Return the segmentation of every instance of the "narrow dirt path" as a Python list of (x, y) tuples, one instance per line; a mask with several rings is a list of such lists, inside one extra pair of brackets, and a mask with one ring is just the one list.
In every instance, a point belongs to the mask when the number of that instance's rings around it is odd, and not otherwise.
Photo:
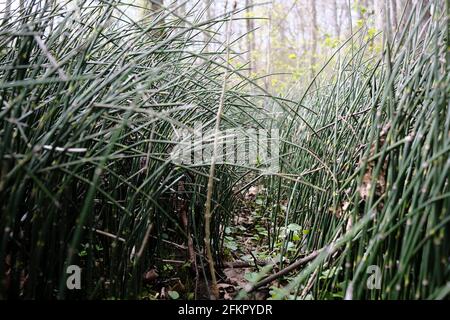
[[(248, 290), (251, 286), (251, 278), (260, 270), (262, 266), (267, 264), (266, 260), (261, 259), (261, 253), (266, 250), (265, 246), (262, 246), (261, 242), (268, 239), (262, 239), (265, 234), (263, 224), (266, 222), (255, 215), (256, 201), (258, 189), (252, 186), (244, 196), (238, 210), (234, 216), (232, 225), (226, 230), (225, 243), (225, 248), (226, 254), (223, 271), (225, 278), (219, 282), (220, 299), (233, 299), (237, 297), (242, 290)], [(261, 289), (251, 294), (248, 298), (259, 300), (265, 300), (269, 295), (269, 290), (265, 289)]]

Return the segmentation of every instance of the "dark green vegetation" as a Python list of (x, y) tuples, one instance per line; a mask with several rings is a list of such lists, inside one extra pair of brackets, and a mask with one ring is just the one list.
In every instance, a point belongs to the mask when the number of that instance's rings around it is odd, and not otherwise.
[[(84, 1), (77, 12), (49, 6), (46, 1), (34, 1), (0, 26), (0, 241), (0, 298), (142, 298), (153, 284), (153, 266), (170, 278), (174, 260), (188, 261), (184, 267), (176, 266), (183, 287), (196, 286), (186, 279), (210, 279), (204, 252), (204, 209), (209, 166), (176, 166), (168, 160), (175, 127), (193, 127), (198, 120), (213, 128), (223, 87), (225, 69), (232, 74), (226, 86), (222, 127), (268, 127), (275, 124), (282, 130), (281, 173), (273, 176), (260, 176), (256, 169), (217, 165), (212, 202), (211, 243), (217, 266), (226, 252), (234, 249), (232, 239), (224, 237), (234, 215), (240, 211), (239, 193), (254, 185), (264, 188), (256, 195), (259, 235), (255, 235), (267, 258), (274, 255), (279, 269), (319, 249), (317, 256), (294, 271), (272, 291), (272, 298), (341, 298), (404, 299), (447, 298), (450, 292), (450, 121), (447, 14), (443, 1), (434, 1), (433, 18), (424, 23), (421, 4), (403, 17), (404, 29), (395, 33), (388, 29), (374, 41), (383, 41), (383, 52), (374, 58), (366, 53), (372, 42), (362, 28), (337, 51), (311, 85), (284, 99), (269, 96), (240, 69), (234, 69), (226, 58), (227, 44), (216, 45), (213, 52), (197, 38), (213, 25), (226, 25), (230, 14), (193, 25), (165, 10), (138, 22), (121, 15), (116, 1), (97, 3)], [(66, 291), (66, 266), (78, 263), (83, 269), (82, 291)], [(367, 290), (367, 269), (374, 264), (382, 270), (381, 290)], [(268, 104), (279, 107), (284, 115), (273, 119), (264, 111)], [(274, 270), (268, 266), (254, 277), (255, 283)], [(187, 292), (183, 298), (201, 297)], [(174, 289), (169, 296), (177, 299)]]

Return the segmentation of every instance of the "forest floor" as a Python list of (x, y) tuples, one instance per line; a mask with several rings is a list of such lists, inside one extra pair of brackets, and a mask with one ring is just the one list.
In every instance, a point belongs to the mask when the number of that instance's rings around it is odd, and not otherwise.
[[(267, 246), (261, 244), (262, 240), (266, 240), (267, 234), (268, 221), (260, 216), (257, 201), (257, 188), (253, 187), (246, 193), (237, 213), (234, 217), (232, 225), (226, 229), (225, 245), (229, 261), (224, 262), (224, 267), (222, 270), (225, 277), (218, 285), (221, 299), (234, 299), (239, 297), (239, 292), (243, 293), (251, 288), (252, 283), (256, 281), (262, 266), (267, 265)], [(268, 290), (262, 289), (252, 294), (252, 298), (258, 300), (265, 300), (269, 295)]]
[[(258, 196), (259, 188), (251, 187), (241, 198), (233, 217), (230, 226), (226, 227), (223, 246), (222, 265), (216, 265), (216, 269), (219, 293), (219, 299), (228, 300), (243, 298), (248, 298), (258, 300), (264, 300), (270, 297), (269, 289), (263, 288), (256, 290), (250, 294), (246, 292), (263, 276), (278, 269), (277, 264), (277, 251), (279, 256), (279, 249), (269, 250), (268, 239), (271, 224), (269, 218), (264, 216), (264, 209), (262, 201)], [(151, 267), (144, 275), (144, 282), (148, 285), (142, 297), (144, 299), (209, 299), (208, 290), (202, 268), (208, 269), (206, 264), (201, 265), (197, 260), (197, 271), (192, 271), (188, 259), (189, 249), (187, 244), (178, 244), (165, 241), (173, 254), (171, 258), (163, 260), (162, 268)], [(197, 251), (196, 256), (202, 256)]]

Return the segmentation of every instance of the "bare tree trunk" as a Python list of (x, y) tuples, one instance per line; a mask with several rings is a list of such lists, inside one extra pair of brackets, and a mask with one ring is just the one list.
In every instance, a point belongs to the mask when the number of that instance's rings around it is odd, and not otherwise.
[[(213, 10), (213, 5), (214, 3), (210, 0), (204, 0), (204, 4), (206, 11), (206, 17), (207, 21), (211, 21), (213, 19), (212, 15), (213, 16), (212, 12)], [(204, 33), (204, 40), (206, 47), (206, 51), (210, 52), (211, 41), (212, 39), (210, 33), (209, 34), (206, 30)]]
[(312, 41), (311, 46), (310, 67), (311, 79), (313, 78), (315, 74), (315, 70), (317, 51), (318, 31), (317, 16), (316, 1), (314, 0), (310, 0), (311, 14), (312, 23), (311, 28), (311, 35)]
[(400, 30), (404, 30), (406, 26), (406, 24), (411, 14), (412, 10), (412, 0), (402, 0), (401, 3), (401, 11), (403, 15), (400, 22)]
[(254, 51), (255, 46), (254, 41), (254, 34), (252, 31), (254, 28), (254, 22), (251, 16), (251, 13), (253, 9), (252, 4), (253, 6), (253, 0), (246, 0), (245, 6), (246, 5), (247, 18), (246, 22), (247, 44), (249, 67), (249, 76), (252, 76), (251, 75), (254, 70), (253, 60), (252, 55)]
[(397, 0), (392, 0), (391, 3), (391, 12), (392, 24), (395, 30), (396, 29), (398, 28), (398, 23)]
[[(150, 12), (158, 12), (162, 10), (163, 8), (164, 3), (163, 0), (149, 0), (150, 4), (150, 9), (149, 7)], [(159, 19), (158, 23), (160, 24), (164, 23), (164, 19), (159, 17), (156, 19)]]
[(179, 1), (180, 2), (179, 6), (177, 10), (177, 14), (182, 17), (184, 18), (186, 14), (186, 0), (178, 0), (177, 2), (177, 6)]
[(305, 55), (306, 51), (306, 46), (305, 29), (304, 16), (303, 11), (304, 9), (299, 2), (297, 2), (296, 7), (297, 14), (298, 20), (298, 31), (299, 29), (298, 37), (296, 38), (299, 43), (299, 47), (301, 55)]
[(333, 0), (331, 5), (332, 5), (333, 26), (337, 38), (340, 39), (341, 28), (340, 27), (338, 19), (338, 11), (337, 0)]
[(12, 0), (7, 0), (5, 6), (3, 19), (3, 23), (1, 24), (5, 24), (8, 23), (9, 20), (11, 15), (11, 8)]
[[(400, 23), (400, 27), (402, 30), (405, 28), (409, 18), (413, 12), (413, 6), (418, 10), (415, 12), (415, 20), (413, 16), (411, 28), (412, 28), (415, 23), (417, 23), (417, 19), (423, 14), (423, 18), (420, 22), (421, 28), (420, 26), (420, 31), (422, 38), (425, 34), (423, 29), (427, 26), (431, 17), (431, 11), (429, 5), (431, 0), (403, 0), (401, 3), (402, 8), (400, 9), (402, 13), (404, 10), (404, 15)], [(423, 10), (426, 10), (425, 15)], [(418, 11), (421, 11), (420, 14)]]
[(378, 30), (383, 30), (384, 23), (385, 9), (384, 0), (375, 0), (374, 4), (375, 18), (375, 25)]
[(423, 13), (423, 17), (421, 21), (420, 20), (421, 29), (421, 40), (425, 39), (426, 34), (426, 30), (425, 29), (429, 28), (431, 21), (431, 13), (430, 0), (422, 0), (418, 5), (420, 9), (420, 14), (421, 16)]
[(402, 10), (405, 10), (405, 17), (408, 18), (412, 11), (412, 0), (401, 0)]
[[(20, 20), (22, 24), (26, 23), (25, 15), (26, 16), (25, 0), (20, 0), (19, 3), (19, 11), (18, 9), (19, 22)], [(53, 23), (54, 17), (51, 18), (52, 22), (51, 24), (53, 25)]]
[(205, 5), (207, 9), (207, 19), (210, 20), (212, 19), (213, 6), (213, 2), (209, 0), (205, 0)]
[(391, 14), (391, 10), (390, 1), (386, 1), (384, 4), (383, 17), (383, 28), (384, 38), (387, 39), (388, 43), (390, 44), (392, 40), (392, 31)]
[[(186, 19), (186, 1), (184, 0), (177, 0), (177, 4), (176, 2), (177, 8), (176, 13), (180, 18), (181, 19)], [(180, 20), (180, 27), (184, 27), (185, 26), (185, 22), (182, 20)]]
[(349, 31), (349, 36), (352, 36), (353, 34), (353, 27), (352, 14), (352, 10), (350, 0), (347, 0), (346, 6), (347, 12), (348, 25)]
[[(272, 11), (273, 5), (271, 2), (268, 9), (268, 23), (267, 38), (266, 59), (266, 73), (269, 74), (271, 73), (271, 60), (272, 50), (271, 46), (272, 26)], [(265, 90), (268, 91), (270, 90), (270, 77), (265, 77), (264, 82), (265, 86)]]
[(150, 7), (151, 11), (155, 12), (156, 11), (161, 10), (161, 9), (163, 5), (163, 0), (150, 0), (151, 5)]

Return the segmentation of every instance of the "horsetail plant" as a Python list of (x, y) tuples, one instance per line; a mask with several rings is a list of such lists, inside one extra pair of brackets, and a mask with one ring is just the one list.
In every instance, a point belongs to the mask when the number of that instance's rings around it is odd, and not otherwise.
[[(217, 284), (223, 263), (225, 231), (240, 208), (240, 194), (254, 184), (264, 187), (259, 197), (261, 220), (267, 221), (267, 235), (260, 243), (276, 256), (238, 297), (251, 297), (251, 292), (268, 285), (273, 299), (448, 299), (450, 292), (450, 187), (450, 74), (448, 66), (448, 4), (437, 0), (416, 3), (401, 17), (401, 27), (374, 34), (362, 26), (340, 47), (308, 85), (292, 88), (287, 96), (273, 97), (258, 80), (250, 77), (245, 65), (232, 64), (241, 54), (232, 50), (237, 40), (230, 27), (243, 9), (236, 9), (205, 20), (205, 11), (191, 9), (184, 17), (171, 4), (151, 10), (121, 1), (50, 1), (29, 0), (7, 8), (0, 26), (0, 298), (129, 299), (149, 298), (148, 284), (153, 284), (159, 272), (167, 272), (173, 263), (179, 263), (182, 277), (195, 294), (184, 293), (184, 298), (218, 297)], [(259, 157), (255, 163), (225, 164), (218, 160), (226, 150), (219, 145), (219, 130), (232, 130), (238, 128), (260, 139), (262, 130), (279, 129), (280, 143), (277, 172), (263, 173)], [(194, 141), (198, 122), (202, 132), (212, 132), (211, 162), (202, 162), (206, 156), (199, 153), (203, 145)], [(188, 162), (174, 162), (172, 156), (179, 142), (180, 129), (189, 132)], [(83, 270), (82, 291), (67, 290), (68, 267), (76, 263)], [(237, 148), (253, 150), (233, 136)], [(130, 6), (142, 13), (138, 18), (130, 13)], [(225, 42), (218, 34), (225, 28)], [(373, 43), (383, 44), (378, 52)]]

